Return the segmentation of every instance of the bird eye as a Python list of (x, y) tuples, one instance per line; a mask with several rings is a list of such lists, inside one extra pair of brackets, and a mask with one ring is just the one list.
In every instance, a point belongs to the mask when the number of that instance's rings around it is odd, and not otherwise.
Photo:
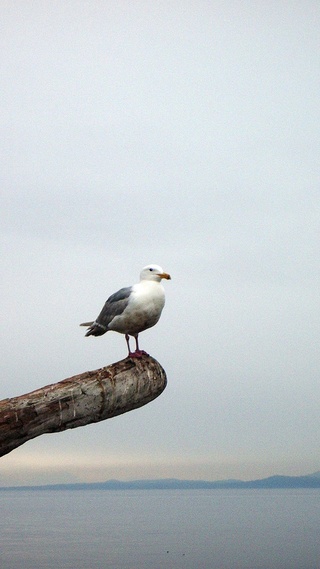
[(154, 269), (153, 268), (149, 268), (149, 271), (153, 271)]

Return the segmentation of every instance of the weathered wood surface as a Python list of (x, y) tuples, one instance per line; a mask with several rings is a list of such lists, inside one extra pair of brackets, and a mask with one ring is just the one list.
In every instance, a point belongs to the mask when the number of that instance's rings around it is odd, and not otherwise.
[(27, 441), (43, 434), (57, 432), (101, 421), (135, 409), (148, 403), (160, 395), (166, 386), (166, 373), (156, 360), (145, 354), (141, 358), (128, 358), (98, 370), (86, 372), (44, 387), (24, 395), (0, 401), (0, 456), (7, 454)]

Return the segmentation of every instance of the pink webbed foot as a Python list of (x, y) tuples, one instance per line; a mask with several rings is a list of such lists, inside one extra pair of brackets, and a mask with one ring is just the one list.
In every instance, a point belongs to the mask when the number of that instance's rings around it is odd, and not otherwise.
[(131, 358), (142, 358), (143, 355), (149, 355), (148, 353), (143, 350), (140, 350), (140, 349), (133, 352), (129, 352), (128, 357)]
[(127, 344), (128, 350), (128, 358), (140, 358), (144, 355), (149, 355), (148, 353), (143, 350), (140, 350), (138, 342), (138, 334), (134, 336), (135, 338), (136, 346), (136, 350), (133, 352), (130, 351), (129, 335), (127, 333), (125, 336)]

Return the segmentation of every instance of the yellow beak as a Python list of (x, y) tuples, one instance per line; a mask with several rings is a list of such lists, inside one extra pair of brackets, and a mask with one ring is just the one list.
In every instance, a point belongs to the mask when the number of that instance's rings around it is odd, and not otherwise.
[(171, 280), (171, 276), (167, 273), (162, 273), (158, 275), (159, 277), (169, 280)]

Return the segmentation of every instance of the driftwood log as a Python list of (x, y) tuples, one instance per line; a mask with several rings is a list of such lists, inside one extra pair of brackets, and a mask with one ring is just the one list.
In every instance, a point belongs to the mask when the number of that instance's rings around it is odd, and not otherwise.
[(128, 358), (98, 370), (86, 372), (36, 390), (20, 396), (0, 401), (0, 456), (4, 455), (26, 442), (42, 434), (57, 432), (101, 421), (135, 409), (148, 403), (160, 395), (166, 386), (166, 373), (156, 360), (145, 354), (141, 358)]

